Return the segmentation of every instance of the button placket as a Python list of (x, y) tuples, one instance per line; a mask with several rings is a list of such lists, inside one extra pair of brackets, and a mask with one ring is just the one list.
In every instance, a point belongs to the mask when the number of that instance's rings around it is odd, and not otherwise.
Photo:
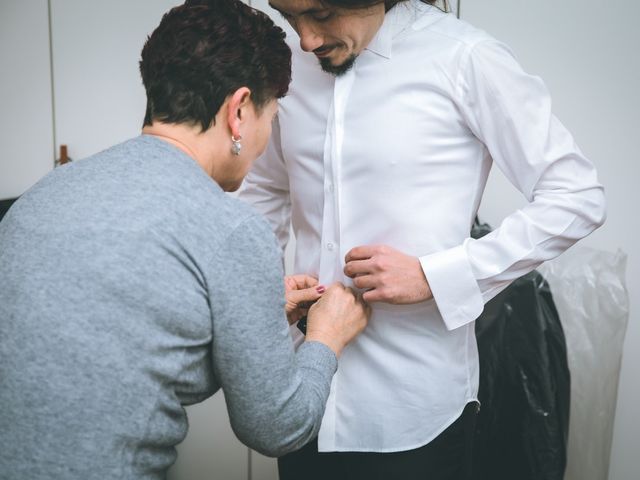
[[(339, 255), (340, 251), (340, 167), (342, 156), (342, 146), (344, 138), (344, 118), (346, 105), (354, 79), (355, 72), (351, 71), (335, 79), (333, 103), (327, 121), (324, 157), (324, 206), (321, 245), (326, 246), (322, 250), (320, 258), (320, 282), (331, 282), (343, 279), (342, 266), (342, 260)], [(325, 414), (319, 434), (319, 441), (331, 448), (336, 442), (336, 399), (339, 394), (336, 387), (337, 379), (340, 374), (339, 369), (332, 381), (332, 386), (325, 410)]]

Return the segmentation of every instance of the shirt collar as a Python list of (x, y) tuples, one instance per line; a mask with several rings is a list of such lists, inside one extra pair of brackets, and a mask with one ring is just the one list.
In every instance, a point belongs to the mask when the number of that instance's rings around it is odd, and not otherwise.
[(365, 49), (390, 60), (392, 52), (393, 39), (400, 33), (415, 22), (424, 11), (436, 7), (414, 0), (400, 2), (387, 12), (380, 28), (369, 44)]

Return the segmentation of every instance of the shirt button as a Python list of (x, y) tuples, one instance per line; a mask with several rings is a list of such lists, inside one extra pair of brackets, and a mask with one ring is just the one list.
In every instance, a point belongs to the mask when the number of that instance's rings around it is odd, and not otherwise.
[(327, 243), (327, 248), (329, 251), (333, 251), (334, 249), (334, 244), (332, 243)]
[(332, 183), (327, 186), (329, 187), (327, 187), (329, 192), (333, 192), (334, 191), (334, 187), (333, 183)]

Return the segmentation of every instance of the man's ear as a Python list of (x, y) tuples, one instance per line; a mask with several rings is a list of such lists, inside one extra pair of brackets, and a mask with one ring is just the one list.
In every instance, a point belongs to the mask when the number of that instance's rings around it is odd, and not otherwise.
[(233, 137), (237, 138), (241, 138), (240, 127), (246, 117), (248, 109), (251, 103), (251, 92), (249, 88), (245, 87), (241, 87), (232, 94), (229, 98), (227, 111), (229, 128)]

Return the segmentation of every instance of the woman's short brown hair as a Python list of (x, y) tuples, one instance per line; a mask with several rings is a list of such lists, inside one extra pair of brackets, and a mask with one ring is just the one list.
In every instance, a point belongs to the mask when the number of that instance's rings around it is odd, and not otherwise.
[(245, 86), (251, 90), (253, 104), (259, 109), (272, 99), (283, 97), (287, 92), (291, 77), (291, 52), (285, 42), (285, 33), (265, 14), (237, 0), (219, 0), (197, 1), (193, 0), (174, 8), (164, 15), (160, 24), (148, 39), (142, 51), (140, 69), (147, 96), (147, 108), (143, 125), (149, 125), (155, 120), (170, 123), (183, 123), (200, 125), (203, 131), (211, 127), (217, 113), (227, 97), (239, 88)]

